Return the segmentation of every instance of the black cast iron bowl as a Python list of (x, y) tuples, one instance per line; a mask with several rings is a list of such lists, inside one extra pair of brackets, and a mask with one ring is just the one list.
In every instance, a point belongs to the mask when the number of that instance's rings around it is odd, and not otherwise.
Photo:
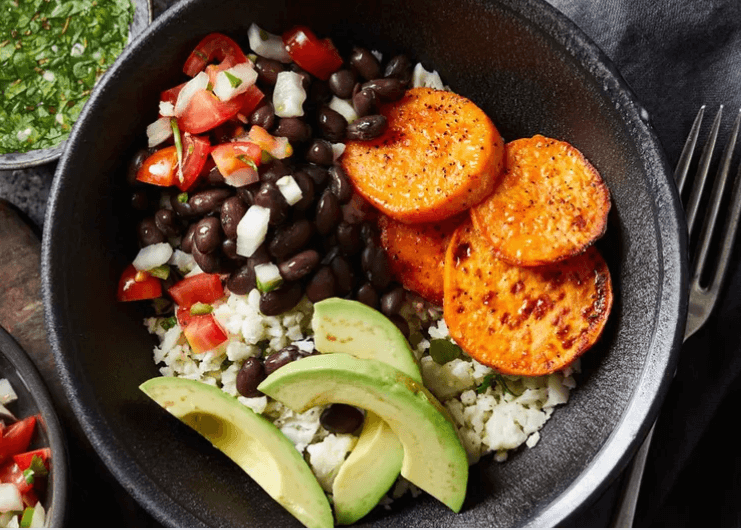
[(344, 52), (352, 42), (387, 54), (403, 52), (437, 70), (452, 89), (472, 99), (491, 116), (506, 140), (540, 134), (571, 141), (597, 167), (610, 188), (613, 203), (608, 231), (600, 244), (613, 275), (616, 297), (609, 324), (599, 344), (584, 356), (579, 384), (567, 405), (559, 408), (543, 429), (537, 446), (513, 453), (504, 465), (487, 458), (472, 468), (466, 503), (458, 516), (428, 496), (400, 499), (389, 512), (379, 509), (360, 522), (371, 526), (548, 526), (562, 524), (594, 499), (624, 468), (653, 421), (673, 372), (685, 322), (687, 273), (683, 216), (662, 150), (639, 104), (606, 57), (577, 27), (550, 6), (538, 0), (468, 0), (457, 3), (440, 0), (410, 0), (391, 4), (364, 0), (351, 6), (337, 0), (314, 2), (247, 2), (240, 0), (186, 0), (167, 11), (125, 53), (91, 97), (59, 165), (49, 201), (43, 244), (43, 287), (49, 335), (72, 406), (101, 457), (128, 491), (163, 524), (178, 526), (294, 526), (298, 523), (225, 457), (189, 429), (167, 415), (138, 390), (139, 383), (159, 374), (151, 359), (153, 342), (141, 322), (142, 314), (135, 304), (118, 304), (115, 300), (117, 278), (136, 253), (133, 222), (129, 217), (124, 175), (126, 163), (143, 138), (145, 126), (156, 118), (159, 92), (181, 82), (181, 65), (200, 38), (213, 30), (228, 33), (246, 45), (246, 31), (252, 21), (275, 34), (296, 24), (307, 24), (320, 35), (330, 35)]
[(66, 506), (68, 482), (68, 457), (64, 433), (54, 408), (53, 401), (43, 380), (36, 367), (26, 353), (6, 330), (0, 326), (0, 377), (8, 380), (19, 398), (6, 406), (19, 419), (34, 415), (38, 416), (30, 448), (48, 447), (51, 451), (50, 472), (48, 479), (46, 493), (42, 498), (42, 504), (46, 512), (45, 527), (60, 528), (64, 522)]

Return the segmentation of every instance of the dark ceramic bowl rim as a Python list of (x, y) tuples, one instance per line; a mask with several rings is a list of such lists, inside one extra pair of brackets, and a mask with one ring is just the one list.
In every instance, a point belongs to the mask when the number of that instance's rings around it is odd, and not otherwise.
[[(662, 147), (632, 91), (608, 58), (570, 19), (542, 0), (500, 0), (502, 4), (541, 30), (566, 50), (584, 70), (601, 83), (604, 91), (619, 111), (633, 141), (641, 146), (652, 170), (649, 181), (653, 196), (663, 198), (656, 206), (661, 222), (655, 221), (661, 261), (666, 272), (661, 279), (661, 301), (655, 309), (657, 323), (647, 352), (648, 358), (623, 415), (605, 444), (583, 473), (535, 517), (526, 526), (547, 527), (563, 524), (595, 500), (626, 466), (651, 426), (666, 395), (682, 341), (687, 309), (687, 272), (684, 215)], [(53, 244), (45, 236), (42, 251), (42, 277), (47, 327), (66, 393), (76, 414), (89, 438), (110, 470), (139, 503), (162, 523), (179, 527), (205, 524), (174, 503), (167, 493), (141, 475), (124, 454), (118, 450), (117, 442), (106, 428), (106, 420), (87, 407), (75, 389), (83, 383), (73, 368), (73, 361), (64, 349), (60, 319), (54, 308), (63, 296), (55, 292), (51, 272)], [(181, 0), (155, 21), (123, 53), (111, 70), (117, 70), (146, 45), (147, 38), (181, 15), (193, 0)], [(69, 147), (62, 156), (51, 191), (44, 230), (51, 231), (56, 224), (57, 198), (65, 183), (65, 172), (76, 143), (83, 140), (79, 126), (70, 137)], [(97, 98), (106, 83), (101, 83), (93, 93), (78, 122), (83, 123), (93, 119)]]
[[(4, 154), (0, 154), (0, 170), (12, 170), (33, 167), (52, 162), (59, 159), (67, 145), (69, 141), (65, 140), (58, 145), (53, 147), (42, 149), (38, 149), (25, 152), (16, 152)], [(133, 42), (146, 28), (152, 22), (153, 18), (152, 0), (131, 0), (135, 6), (134, 18), (130, 26), (129, 43)], [(139, 8), (144, 8), (143, 17), (140, 13)]]
[[(33, 399), (35, 407), (43, 418), (44, 429), (51, 449), (53, 470), (50, 488), (52, 498), (47, 510), (46, 526), (57, 528), (62, 526), (64, 522), (67, 496), (68, 478), (68, 458), (65, 437), (50, 395), (44, 382), (38, 370), (26, 353), (6, 330), (0, 326), (0, 354), (15, 368), (17, 376)], [(4, 373), (0, 377), (8, 377)]]

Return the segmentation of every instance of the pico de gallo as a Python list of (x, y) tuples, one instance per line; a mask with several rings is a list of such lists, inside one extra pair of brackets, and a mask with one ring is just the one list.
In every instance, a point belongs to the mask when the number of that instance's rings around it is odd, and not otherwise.
[(7, 380), (3, 379), (0, 384), (6, 391), (2, 393), (2, 405), (0, 405), (0, 429), (2, 433), (0, 440), (0, 527), (15, 527), (28, 528), (43, 527), (45, 520), (45, 510), (40, 500), (45, 492), (51, 456), (51, 450), (47, 447), (32, 449), (31, 444), (39, 417), (35, 415), (20, 419), (16, 418), (4, 405), (16, 399), (15, 393)]

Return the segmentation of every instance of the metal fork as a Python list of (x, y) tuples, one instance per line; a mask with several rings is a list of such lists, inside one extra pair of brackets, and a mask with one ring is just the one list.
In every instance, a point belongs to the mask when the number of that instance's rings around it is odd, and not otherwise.
[[(707, 210), (697, 242), (697, 249), (693, 257), (691, 271), (688, 314), (684, 337), (685, 341), (705, 324), (716, 305), (719, 293), (727, 272), (736, 233), (741, 215), (741, 163), (733, 187), (729, 211), (721, 239), (718, 256), (713, 265), (708, 263), (712, 243), (717, 240), (716, 226), (726, 186), (733, 153), (741, 125), (741, 109), (735, 120), (733, 128), (725, 147), (707, 206)], [(613, 527), (624, 528), (632, 527), (644, 469), (654, 429), (654, 424), (629, 467), (619, 500)], [(697, 171), (685, 209), (689, 242), (695, 240), (698, 214), (703, 197), (712, 156), (720, 128), (723, 108), (721, 104), (714, 120), (697, 167)], [(697, 114), (682, 152), (674, 176), (680, 195), (684, 191), (705, 110), (704, 104)]]

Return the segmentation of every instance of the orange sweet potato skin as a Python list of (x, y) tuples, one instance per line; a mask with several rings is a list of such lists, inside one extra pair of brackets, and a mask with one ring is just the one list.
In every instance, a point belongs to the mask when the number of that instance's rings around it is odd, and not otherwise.
[(613, 303), (613, 293), (609, 269), (597, 249), (593, 246), (574, 258), (547, 266), (528, 268), (508, 264), (498, 259), (489, 241), (468, 222), (456, 230), (447, 249), (444, 276), (444, 317), (452, 337), (471, 357), (505, 374), (533, 376), (544, 375), (566, 367), (594, 344), (602, 333)]
[(462, 214), (439, 222), (415, 224), (402, 223), (382, 214), (378, 220), (381, 244), (387, 253), (393, 274), (406, 289), (416, 292), (428, 301), (441, 306), (443, 302), (443, 276), (445, 256), (448, 244), (455, 230), (469, 216)]
[(471, 210), (471, 216), (477, 229), (488, 237), (495, 249), (496, 256), (510, 263), (526, 266), (536, 266), (563, 260), (581, 253), (605, 232), (610, 205), (609, 191), (596, 170), (577, 149), (567, 143), (538, 135), (531, 138), (519, 139), (505, 145), (505, 170), (499, 184), (490, 196)]
[(425, 88), (412, 88), (400, 100), (383, 106), (380, 112), (388, 119), (388, 129), (378, 138), (371, 141), (348, 141), (341, 160), (342, 166), (360, 195), (388, 216), (405, 223), (435, 222), (453, 216), (480, 202), (492, 192), (503, 169), (504, 143), (499, 133), (487, 115), (468, 99), (450, 92)]

